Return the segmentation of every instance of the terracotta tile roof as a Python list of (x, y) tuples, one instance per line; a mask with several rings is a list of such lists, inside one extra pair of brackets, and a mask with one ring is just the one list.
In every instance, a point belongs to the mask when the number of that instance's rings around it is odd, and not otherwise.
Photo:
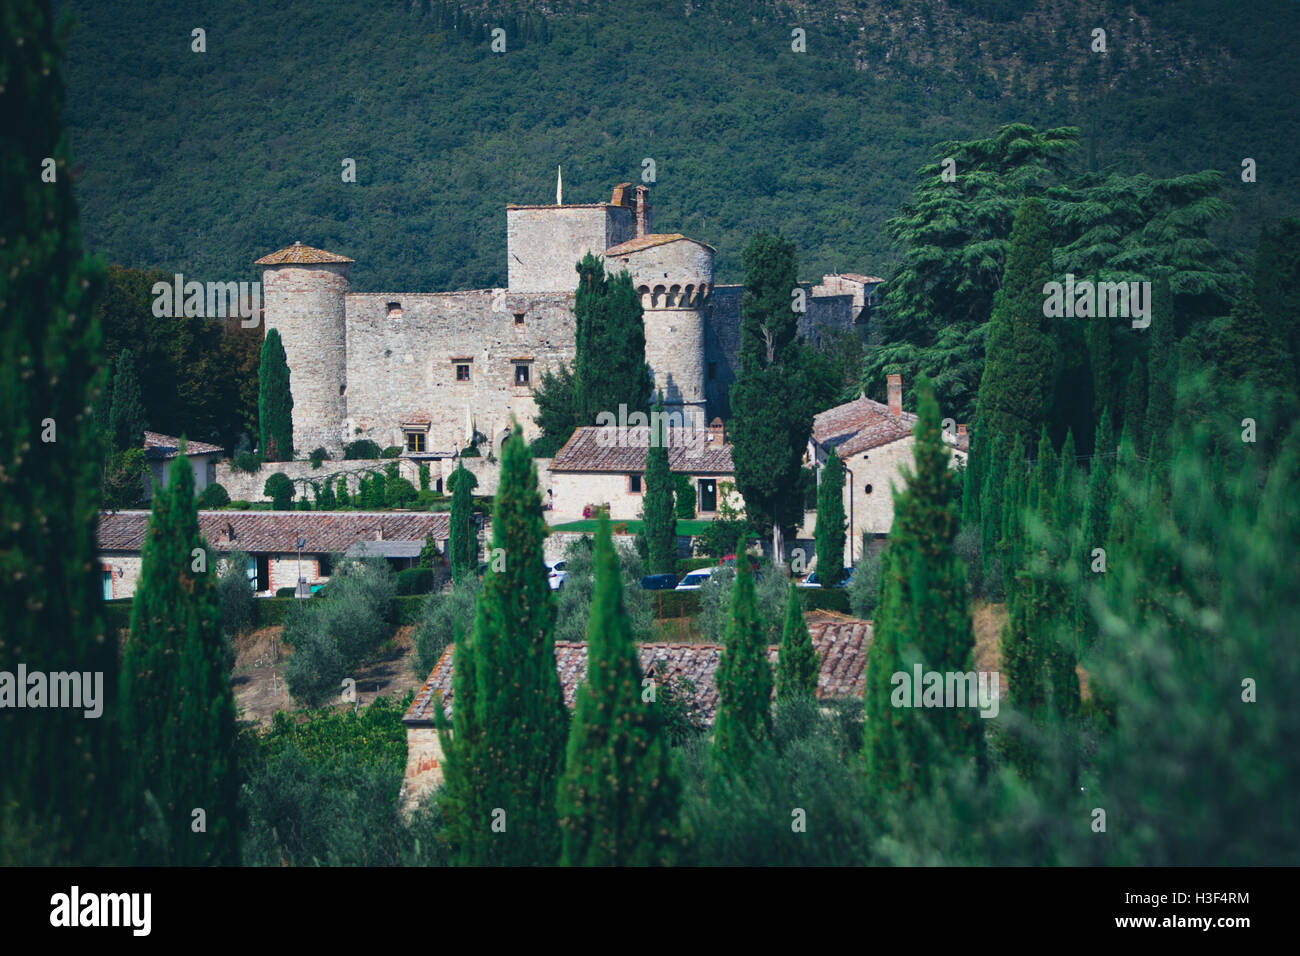
[[(917, 415), (905, 411), (896, 416), (886, 405), (864, 397), (827, 410), (814, 417), (812, 437), (818, 444), (835, 446), (839, 456), (843, 458), (897, 441), (913, 433), (917, 420)], [(962, 451), (967, 451), (968, 441), (967, 435), (956, 435), (955, 446)]]
[(684, 234), (646, 234), (611, 247), (605, 250), (605, 255), (616, 255), (629, 253), (680, 240), (688, 239)]
[[(861, 697), (864, 689), (866, 656), (871, 639), (871, 623), (838, 615), (808, 615), (809, 633), (820, 657), (817, 697), (824, 700)], [(690, 680), (694, 688), (691, 710), (706, 724), (711, 724), (717, 709), (718, 695), (714, 678), (722, 649), (721, 644), (652, 642), (638, 645), (638, 657), (643, 674), (649, 676), (653, 672), (660, 683), (677, 679)], [(451, 717), (454, 644), (444, 652), (402, 719), (409, 725), (428, 726), (434, 723), (434, 701), (441, 698), (446, 717)], [(556, 664), (567, 706), (574, 706), (577, 688), (586, 675), (586, 644), (578, 642), (555, 642)], [(773, 644), (768, 650), (769, 662), (775, 668), (779, 648)]]
[(316, 248), (303, 245), (298, 241), (291, 245), (255, 260), (256, 265), (306, 264), (327, 263), (352, 263), (353, 259), (335, 254)]
[[(145, 455), (147, 460), (162, 460), (174, 458), (179, 455), (179, 438), (148, 431), (143, 432)], [(195, 455), (204, 454), (221, 453), (225, 450), (220, 446), (203, 442), (187, 440), (187, 453)]]
[(879, 277), (863, 275), (864, 274), (843, 273), (836, 276), (856, 282), (871, 284), (883, 283), (885, 280)]
[[(383, 541), (423, 541), (428, 534), (440, 541), (449, 537), (449, 517), (448, 513), (354, 512), (199, 511), (199, 527), (211, 547), (224, 552), (236, 550), (263, 553), (288, 553), (296, 551), (297, 531), (301, 529), (307, 542), (305, 550), (314, 553), (344, 552), (357, 541), (376, 539), (377, 530), (382, 529)], [(98, 527), (98, 543), (101, 551), (140, 551), (148, 525), (150, 511), (100, 512)]]
[[(643, 426), (619, 430), (612, 426), (586, 426), (577, 429), (566, 444), (557, 452), (550, 466), (551, 472), (597, 472), (634, 473), (644, 471), (650, 429)], [(672, 428), (668, 436), (670, 470), (688, 474), (714, 474), (729, 475), (734, 473), (731, 446), (717, 441), (707, 442), (708, 432), (704, 429), (695, 430)]]

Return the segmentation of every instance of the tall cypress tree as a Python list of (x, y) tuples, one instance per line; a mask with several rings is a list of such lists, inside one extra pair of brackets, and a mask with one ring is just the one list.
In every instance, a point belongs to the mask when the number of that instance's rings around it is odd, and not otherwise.
[(1136, 454), (1144, 457), (1147, 447), (1146, 421), (1147, 413), (1147, 374), (1145, 357), (1139, 353), (1134, 359), (1129, 376), (1125, 395), (1123, 427), (1134, 447)]
[(473, 636), (466, 650), (473, 653), (474, 689), (467, 705), (454, 699), (457, 733), (447, 754), (448, 774), (477, 775), (473, 799), (465, 798), (459, 812), (476, 814), (456, 821), (458, 860), (469, 864), (552, 865), (559, 859), (561, 844), (556, 804), (558, 781), (562, 772), (568, 717), (556, 668), (553, 637), (555, 608), (543, 559), (543, 541), (546, 534), (535, 467), (517, 424), (502, 448), (500, 479), (493, 512), (493, 547), (505, 555), (504, 570), (486, 572), (478, 603)]
[[(135, 801), (128, 814), (136, 862), (166, 865), (235, 865), (238, 861), (238, 777), (234, 761), (235, 709), (223, 659), (214, 558), (200, 534), (194, 497), (193, 469), (182, 453), (171, 465), (167, 487), (155, 496), (149, 528), (142, 547), (142, 569), (132, 607), (130, 636), (125, 647), (122, 672), (123, 730), (130, 741), (128, 782)], [(203, 810), (204, 829), (196, 832), (198, 810)]]
[(290, 388), (290, 373), (285, 352), (278, 329), (271, 328), (267, 332), (262, 348), (259, 372), (259, 400), (258, 405), (261, 451), (264, 461), (287, 461), (293, 458), (292, 410), (293, 400)]
[[(966, 672), (972, 669), (974, 638), (967, 608), (963, 567), (952, 546), (958, 523), (955, 474), (949, 467), (950, 451), (942, 439), (938, 406), (929, 382), (923, 377), (918, 384), (918, 420), (915, 430), (914, 465), (903, 490), (895, 492), (894, 523), (882, 570), (882, 588), (865, 683), (866, 719), (864, 749), (870, 784), (878, 794), (897, 790), (912, 793), (927, 791), (946, 762), (971, 759), (983, 765), (983, 732), (973, 707), (921, 707), (921, 701), (902, 700), (901, 691), (910, 687), (914, 664), (920, 664), (925, 671)], [(900, 673), (908, 679), (901, 685), (894, 676)]]
[(716, 769), (725, 775), (744, 776), (750, 770), (756, 750), (771, 731), (772, 674), (765, 639), (765, 626), (759, 617), (753, 577), (746, 561), (738, 561), (730, 608), (730, 619), (716, 674), (719, 702), (713, 730), (712, 756)]
[(115, 450), (122, 451), (141, 447), (147, 425), (140, 384), (131, 349), (123, 349), (118, 359), (113, 382), (112, 399), (109, 415), (109, 425)]
[(473, 525), (472, 504), (472, 489), (477, 486), (477, 478), (458, 461), (457, 467), (447, 481), (447, 485), (453, 496), (450, 514), (449, 560), (453, 581), (458, 584), (475, 574), (478, 552), (476, 531)]
[[(649, 551), (649, 570), (653, 575), (674, 572), (676, 553), (676, 519), (673, 506), (673, 476), (670, 471), (668, 449), (669, 436), (666, 429), (651, 428), (644, 477), (644, 497), (643, 502), (646, 539)], [(654, 407), (655, 416), (652, 421), (662, 421), (663, 405), (661, 392)]]
[(823, 589), (836, 586), (843, 575), (846, 533), (845, 512), (843, 501), (844, 471), (843, 465), (836, 451), (832, 449), (822, 470), (817, 490), (816, 546), (818, 577)]
[(797, 697), (814, 698), (819, 670), (819, 657), (812, 643), (804, 616), (797, 589), (792, 584), (789, 590), (777, 667), (776, 688), (778, 699)]
[(578, 689), (558, 802), (563, 839), (562, 863), (569, 865), (672, 865), (680, 839), (680, 785), (657, 697), (646, 698), (629, 618), (623, 604), (623, 588), (607, 516), (600, 516), (593, 559), (595, 580), (587, 631), (587, 679)]
[(1162, 277), (1154, 285), (1154, 299), (1151, 318), (1151, 343), (1149, 352), (1147, 402), (1145, 425), (1153, 463), (1163, 463), (1169, 455), (1178, 372), (1178, 355), (1172, 296), (1168, 277)]
[(573, 379), (575, 394), (574, 408), (580, 425), (592, 425), (602, 411), (618, 416), (620, 403), (627, 405), (629, 412), (647, 410), (651, 388), (651, 373), (645, 358), (645, 338), (643, 308), (630, 276), (626, 271), (608, 277), (603, 260), (589, 252), (576, 266), (579, 279), (574, 302), (575, 326), (575, 353)]
[(65, 94), (60, 62), (63, 50), (49, 2), (19, 0), (6, 4), (0, 68), (6, 89), (0, 97), (0, 336), (0, 608), (4, 618), (0, 647), (0, 669), (14, 674), (21, 662), (30, 672), (103, 674), (102, 713), (92, 719), (76, 708), (0, 708), (0, 864), (101, 864), (120, 861), (118, 839), (116, 640), (104, 630), (96, 568), (98, 456), (86, 453), (98, 445), (85, 409), (105, 384), (95, 303), (103, 288), (102, 269), (84, 257), (61, 116)]
[(988, 332), (985, 364), (978, 395), (978, 417), (984, 429), (1005, 434), (1009, 440), (1019, 434), (1027, 443), (1035, 440), (1051, 405), (1050, 385), (1053, 366), (1051, 339), (1043, 330), (1044, 287), (1051, 278), (1052, 250), (1045, 208), (1040, 200), (1032, 198), (1022, 202), (1016, 214), (1002, 283), (996, 297)]

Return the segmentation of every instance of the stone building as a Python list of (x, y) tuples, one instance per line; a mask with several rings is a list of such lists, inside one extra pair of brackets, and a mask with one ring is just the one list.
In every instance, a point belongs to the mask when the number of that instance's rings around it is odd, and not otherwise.
[[(155, 489), (165, 489), (168, 482), (168, 474), (172, 461), (180, 456), (180, 438), (149, 431), (144, 431), (143, 436), (143, 445), (147, 467), (143, 482), (144, 499), (151, 498)], [(217, 464), (224, 454), (223, 448), (213, 444), (195, 441), (186, 441), (185, 456), (193, 468), (195, 494), (199, 493), (216, 481)]]
[[(728, 415), (727, 394), (736, 377), (742, 285), (715, 285), (713, 247), (678, 233), (654, 234), (648, 186), (617, 185), (607, 203), (506, 206), (507, 288), (435, 293), (353, 292), (349, 280), (351, 258), (296, 243), (261, 258), (265, 328), (279, 329), (290, 367), (295, 448), (302, 454), (321, 446), (337, 459), (345, 442), (365, 437), (383, 446), (402, 445), (410, 457), (448, 457), (481, 434), (496, 453), (514, 416), (530, 439), (537, 434), (533, 390), (544, 371), (556, 371), (573, 360), (575, 324), (572, 312), (577, 263), (588, 251), (604, 258), (608, 271), (629, 271), (645, 308), (646, 356), (667, 408), (695, 425)], [(805, 337), (815, 338), (830, 329), (850, 329), (864, 322), (878, 279), (848, 274), (825, 277), (820, 285), (805, 285), (807, 308), (800, 321)]]
[[(904, 487), (902, 466), (912, 467), (916, 414), (902, 411), (902, 376), (888, 375), (888, 402), (883, 404), (863, 396), (853, 401), (827, 410), (814, 417), (813, 431), (809, 443), (809, 459), (815, 461), (819, 471), (833, 447), (846, 467), (843, 497), (848, 526), (846, 560), (855, 565), (862, 555), (863, 534), (882, 539), (891, 530), (893, 517), (893, 487)], [(968, 440), (965, 424), (944, 430), (943, 439), (953, 447), (951, 465), (955, 467), (966, 460)]]

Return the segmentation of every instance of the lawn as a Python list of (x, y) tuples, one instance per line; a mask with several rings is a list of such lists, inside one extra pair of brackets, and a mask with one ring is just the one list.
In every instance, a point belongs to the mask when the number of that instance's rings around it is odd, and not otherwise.
[[(582, 519), (550, 526), (552, 531), (594, 533), (597, 527), (597, 519)], [(698, 519), (678, 519), (676, 529), (678, 535), (692, 536), (700, 534), (710, 522)], [(636, 534), (643, 529), (644, 522), (636, 519), (628, 520), (611, 520), (612, 529), (617, 533)]]

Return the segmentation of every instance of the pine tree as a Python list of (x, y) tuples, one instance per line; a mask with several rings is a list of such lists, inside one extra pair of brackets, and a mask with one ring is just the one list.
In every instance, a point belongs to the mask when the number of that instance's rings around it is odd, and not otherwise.
[(1044, 288), (1052, 273), (1052, 249), (1044, 205), (1037, 199), (1026, 199), (1017, 211), (1002, 284), (997, 294), (989, 326), (986, 350), (986, 362), (978, 394), (978, 417), (984, 430), (1003, 433), (1010, 441), (1018, 434), (1027, 442), (1036, 439), (1040, 425), (1045, 422), (1051, 403), (1050, 389), (1053, 364), (1051, 338), (1042, 331)]
[[(132, 607), (130, 636), (124, 650), (121, 690), (124, 735), (130, 742), (128, 783), (135, 800), (128, 814), (135, 862), (159, 865), (237, 864), (240, 825), (237, 813), (239, 782), (234, 760), (235, 708), (225, 669), (215, 578), (215, 557), (200, 534), (194, 496), (194, 471), (183, 454), (172, 463), (166, 488), (155, 495), (152, 516), (142, 550), (142, 568)], [(202, 808), (206, 830), (194, 831), (194, 810)]]
[(804, 616), (797, 589), (792, 583), (789, 592), (777, 666), (776, 687), (778, 699), (797, 697), (814, 698), (819, 672), (819, 657), (812, 643)]
[(450, 514), (449, 562), (454, 583), (459, 584), (475, 574), (478, 554), (477, 531), (473, 524), (472, 490), (477, 486), (477, 478), (458, 461), (457, 468), (448, 479), (447, 485), (453, 496)]
[(259, 396), (258, 409), (262, 457), (264, 461), (287, 461), (293, 458), (292, 410), (293, 400), (290, 388), (290, 373), (285, 352), (278, 329), (272, 328), (267, 331), (261, 352), (259, 372)]
[(818, 578), (823, 588), (835, 587), (843, 576), (846, 533), (845, 511), (843, 502), (844, 470), (843, 465), (836, 451), (832, 449), (822, 470), (817, 490), (816, 546)]
[(974, 638), (966, 602), (964, 570), (952, 546), (958, 523), (955, 474), (949, 467), (950, 452), (942, 437), (938, 407), (931, 384), (924, 377), (918, 384), (918, 419), (915, 431), (914, 463), (903, 490), (895, 492), (894, 523), (882, 568), (882, 590), (867, 668), (864, 749), (870, 784), (877, 794), (898, 791), (914, 793), (928, 790), (947, 762), (971, 760), (983, 766), (983, 732), (973, 707), (922, 707), (920, 701), (902, 701), (895, 675), (904, 674), (909, 689), (914, 665), (919, 664), (927, 671), (968, 673), (973, 667)]
[(113, 384), (111, 409), (109, 415), (109, 424), (115, 449), (120, 452), (141, 447), (143, 443), (143, 433), (147, 426), (140, 385), (133, 356), (129, 349), (124, 349), (118, 359)]
[(680, 822), (680, 784), (656, 695), (647, 698), (628, 616), (623, 604), (623, 588), (607, 516), (600, 516), (593, 559), (595, 580), (587, 631), (587, 680), (578, 688), (558, 801), (563, 840), (563, 865), (671, 865), (675, 860)]
[[(86, 452), (98, 445), (85, 409), (106, 384), (95, 305), (103, 286), (102, 268), (84, 257), (62, 120), (65, 93), (55, 19), (49, 3), (18, 0), (5, 6), (3, 67), (5, 91), (0, 97), (0, 331), (0, 612), (5, 616), (0, 645), (0, 670), (15, 673), (20, 662), (31, 672), (86, 672), (103, 674), (102, 713), (96, 720), (73, 708), (0, 707), (0, 864), (105, 864), (119, 861), (119, 836), (117, 657), (115, 635), (104, 633), (96, 561), (98, 456)], [(46, 157), (54, 159), (54, 181), (42, 181)]]
[(1268, 224), (1263, 228), (1255, 259), (1252, 285), (1256, 300), (1263, 314), (1269, 318), (1291, 363), (1291, 382), (1300, 380), (1300, 218), (1293, 217)]
[(517, 424), (502, 448), (500, 479), (493, 512), (493, 546), (506, 556), (503, 570), (486, 572), (468, 651), (473, 654), (474, 689), (467, 705), (455, 698), (456, 735), (447, 754), (448, 776), (476, 777), (472, 797), (461, 790), (460, 818), (453, 824), (459, 862), (472, 864), (547, 865), (558, 861), (562, 844), (556, 806), (557, 784), (563, 770), (568, 717), (556, 668), (553, 633), (555, 608), (543, 560), (543, 541), (546, 533), (535, 469)]
[[(671, 573), (675, 570), (676, 547), (676, 520), (673, 504), (674, 479), (669, 466), (667, 427), (662, 430), (651, 427), (644, 476), (644, 523), (648, 552), (649, 570), (651, 574)], [(663, 404), (661, 392), (656, 402), (652, 421), (662, 422)]]
[(718, 706), (713, 729), (712, 755), (715, 768), (723, 775), (743, 777), (749, 772), (757, 749), (770, 734), (771, 716), (772, 674), (764, 636), (766, 627), (759, 618), (753, 577), (746, 561), (738, 561), (732, 594), (725, 646), (721, 653), (715, 679), (718, 691)]
[[(1112, 319), (1108, 317), (1095, 317), (1087, 321), (1085, 328), (1085, 336), (1088, 348), (1088, 360), (1092, 375), (1093, 419), (1099, 422), (1106, 410), (1113, 410), (1114, 401), (1112, 325)], [(1100, 275), (1095, 275), (1092, 280), (1095, 288), (1100, 281)]]

